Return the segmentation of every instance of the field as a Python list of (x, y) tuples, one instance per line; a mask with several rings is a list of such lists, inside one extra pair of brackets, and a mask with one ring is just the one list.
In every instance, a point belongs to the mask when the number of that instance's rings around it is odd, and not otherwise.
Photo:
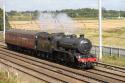
[[(11, 21), (9, 22), (10, 24), (13, 28), (22, 29), (30, 29), (33, 30), (31, 29), (36, 30), (40, 29), (40, 22), (38, 21)], [(117, 20), (103, 20), (103, 30), (111, 30), (121, 28), (121, 27), (125, 27), (125, 19), (121, 19)], [(75, 26), (76, 27), (83, 28), (84, 30), (89, 29), (98, 29), (98, 20), (74, 20)]]
[[(103, 20), (103, 45), (108, 46), (116, 47), (125, 48), (125, 36), (124, 38), (125, 32), (125, 19), (114, 19), (110, 20), (107, 19)], [(98, 35), (99, 37), (98, 32), (99, 34), (98, 29), (98, 20), (89, 20), (85, 19), (85, 20), (83, 19), (79, 20), (74, 19), (75, 28), (76, 26), (78, 30), (74, 33), (77, 34), (79, 34), (84, 33), (85, 35), (85, 37), (89, 38), (92, 42), (94, 45), (98, 45), (99, 42), (97, 41), (99, 40)], [(12, 28), (20, 29), (31, 30), (42, 30), (43, 27), (41, 27), (40, 21), (11, 21), (9, 22)], [(46, 25), (47, 27), (51, 26), (51, 23), (47, 23)], [(48, 32), (51, 32), (52, 30), (52, 29), (49, 30), (48, 28)], [(56, 28), (53, 29), (55, 32), (55, 29), (57, 29), (56, 31), (58, 31), (58, 29)], [(70, 26), (70, 25), (71, 24), (67, 25)]]
[(38, 21), (11, 21), (9, 22), (11, 27), (15, 29), (19, 29), (32, 30), (40, 30), (40, 22)]
[[(110, 30), (119, 28), (124, 27), (125, 27), (125, 19), (118, 19), (112, 20), (106, 19), (104, 20), (103, 21), (103, 25), (102, 23), (103, 27), (103, 30)], [(98, 29), (98, 20), (86, 20), (80, 19), (82, 20), (75, 20), (75, 24), (76, 22), (79, 27), (83, 27), (93, 29)]]

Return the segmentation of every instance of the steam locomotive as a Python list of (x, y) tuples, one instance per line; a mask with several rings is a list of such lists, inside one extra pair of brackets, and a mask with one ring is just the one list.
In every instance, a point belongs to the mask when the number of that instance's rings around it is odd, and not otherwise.
[(35, 53), (38, 56), (42, 58), (50, 59), (55, 61), (67, 64), (71, 64), (80, 68), (93, 68), (96, 62), (96, 55), (90, 53), (92, 46), (92, 44), (90, 40), (86, 38), (84, 38), (84, 35), (80, 35), (79, 39), (76, 35), (66, 35), (63, 33), (52, 33), (50, 34), (46, 32), (27, 31), (21, 30), (7, 30), (5, 34), (5, 43), (7, 44), (8, 48), (17, 50), (22, 51), (26, 51), (31, 53)]

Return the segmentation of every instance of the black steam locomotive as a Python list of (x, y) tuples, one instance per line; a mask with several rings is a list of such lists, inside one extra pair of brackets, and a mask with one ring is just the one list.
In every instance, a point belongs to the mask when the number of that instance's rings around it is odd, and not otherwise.
[(7, 31), (5, 37), (6, 35), (5, 41), (8, 47), (8, 48), (12, 49), (21, 50), (26, 50), (32, 53), (34, 53), (43, 58), (51, 59), (56, 61), (58, 62), (62, 62), (66, 64), (71, 64), (81, 68), (93, 68), (95, 63), (96, 63), (96, 57), (95, 55), (90, 53), (91, 47), (92, 49), (92, 44), (90, 40), (86, 38), (84, 38), (84, 35), (80, 35), (80, 36), (78, 39), (75, 34), (71, 35), (66, 35), (63, 33), (54, 33), (50, 34), (46, 32), (36, 32), (32, 31), (14, 30), (9, 30)]

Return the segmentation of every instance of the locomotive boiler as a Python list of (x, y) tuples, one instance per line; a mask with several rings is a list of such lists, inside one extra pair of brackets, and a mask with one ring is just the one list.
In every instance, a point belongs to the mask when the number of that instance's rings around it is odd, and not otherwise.
[(83, 37), (85, 36), (81, 35), (78, 39), (76, 36), (69, 35), (71, 36), (66, 36), (60, 39), (58, 44), (59, 44), (60, 47), (67, 49), (75, 50), (79, 52), (80, 53), (86, 54), (89, 53), (92, 47), (92, 45), (90, 41), (91, 40), (89, 40)]
[(66, 35), (63, 33), (52, 33), (50, 34), (46, 32), (38, 32), (32, 31), (14, 30), (9, 30), (7, 31), (6, 32), (5, 39), (6, 45), (7, 43), (8, 48), (17, 50), (22, 51), (27, 51), (36, 54), (36, 55), (45, 59), (49, 59), (53, 60), (57, 62), (59, 62), (67, 64), (71, 64), (78, 67), (83, 68), (93, 68), (95, 63), (96, 63), (96, 57), (95, 55), (90, 53), (92, 46), (92, 44), (90, 40), (84, 37), (84, 35), (80, 35), (80, 37), (77, 37), (77, 36), (73, 34), (74, 35)]

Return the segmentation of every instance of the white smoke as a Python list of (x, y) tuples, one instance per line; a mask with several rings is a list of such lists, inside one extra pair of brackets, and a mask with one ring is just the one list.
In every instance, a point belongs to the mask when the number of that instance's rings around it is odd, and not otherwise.
[(73, 34), (77, 32), (78, 30), (78, 29), (75, 25), (74, 20), (73, 22), (72, 18), (70, 18), (67, 14), (63, 13), (55, 14), (57, 13), (41, 13), (39, 20), (40, 20), (41, 27), (41, 31), (49, 32), (50, 33), (54, 33), (63, 32), (69, 34)]

